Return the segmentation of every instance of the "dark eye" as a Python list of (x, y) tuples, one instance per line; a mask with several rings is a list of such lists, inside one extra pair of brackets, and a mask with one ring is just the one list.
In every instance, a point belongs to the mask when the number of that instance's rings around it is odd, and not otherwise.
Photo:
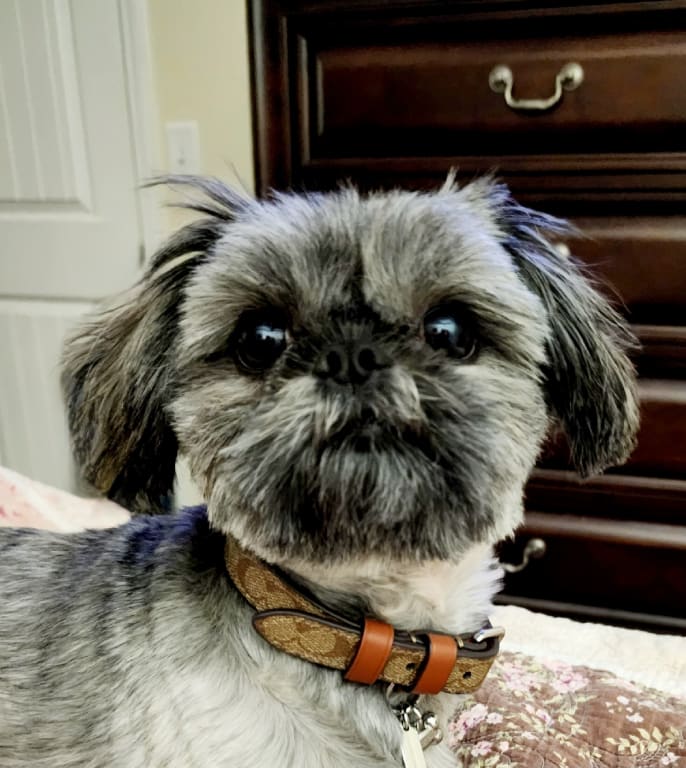
[(285, 350), (287, 343), (287, 325), (285, 317), (274, 311), (248, 312), (239, 322), (235, 338), (235, 356), (239, 364), (246, 369), (254, 371), (263, 371), (271, 367)]
[(443, 350), (452, 357), (463, 359), (469, 358), (474, 352), (476, 348), (476, 333), (474, 324), (465, 311), (458, 307), (448, 305), (434, 308), (427, 313), (424, 319), (424, 336), (428, 345), (437, 350)]

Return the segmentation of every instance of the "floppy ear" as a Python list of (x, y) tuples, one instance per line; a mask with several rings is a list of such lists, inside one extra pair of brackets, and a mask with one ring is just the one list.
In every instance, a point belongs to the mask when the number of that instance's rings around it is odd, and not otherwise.
[(190, 185), (205, 194), (203, 200), (187, 202), (181, 205), (210, 215), (182, 228), (156, 253), (144, 277), (131, 289), (88, 318), (67, 340), (62, 361), (62, 384), (74, 452), (85, 479), (101, 492), (136, 513), (156, 513), (169, 511), (174, 481), (177, 443), (165, 410), (175, 389), (174, 356), (182, 294), (189, 277), (201, 262), (210, 256), (214, 245), (242, 201), (218, 181), (191, 177), (169, 177), (152, 182)]
[(594, 287), (579, 265), (571, 257), (560, 254), (547, 239), (552, 235), (570, 234), (571, 228), (560, 220), (531, 210), (517, 204), (503, 185), (492, 185), (491, 200), (496, 219), (503, 236), (503, 244), (511, 254), (524, 281), (542, 300), (548, 315), (551, 332), (548, 343), (547, 392), (551, 408), (559, 419), (568, 439), (573, 462), (582, 475), (597, 473), (607, 467), (625, 462), (634, 448), (639, 420), (635, 370), (626, 353), (638, 345), (623, 319)]

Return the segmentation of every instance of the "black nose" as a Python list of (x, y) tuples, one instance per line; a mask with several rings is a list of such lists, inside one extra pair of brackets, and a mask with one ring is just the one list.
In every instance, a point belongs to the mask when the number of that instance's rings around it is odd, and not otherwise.
[(340, 345), (333, 345), (326, 348), (322, 353), (315, 368), (315, 373), (322, 378), (331, 379), (341, 384), (362, 383), (368, 380), (375, 370), (388, 367), (389, 363), (385, 356), (371, 344), (359, 341), (348, 346)]

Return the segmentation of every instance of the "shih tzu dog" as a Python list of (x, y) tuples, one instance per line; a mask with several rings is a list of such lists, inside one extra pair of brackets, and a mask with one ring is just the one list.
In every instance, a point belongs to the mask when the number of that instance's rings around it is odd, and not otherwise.
[[(459, 189), (452, 178), (436, 193), (392, 192), (362, 196), (351, 187), (329, 194), (276, 194), (265, 202), (241, 197), (214, 180), (182, 177), (171, 181), (191, 187), (199, 219), (180, 230), (157, 254), (139, 283), (88, 320), (66, 345), (63, 381), (76, 455), (94, 486), (140, 515), (118, 529), (62, 535), (26, 530), (0, 530), (0, 765), (4, 768), (357, 768), (454, 766), (457, 758), (438, 740), (459, 694), (480, 684), (497, 650), (498, 632), (488, 624), (490, 601), (500, 579), (490, 548), (521, 523), (523, 488), (549, 429), (561, 425), (575, 465), (584, 475), (625, 460), (634, 445), (638, 416), (634, 370), (625, 353), (633, 342), (626, 326), (570, 259), (561, 256), (547, 239), (564, 230), (559, 221), (516, 205), (504, 187), (486, 178)], [(186, 456), (208, 506), (165, 515), (178, 451)]]

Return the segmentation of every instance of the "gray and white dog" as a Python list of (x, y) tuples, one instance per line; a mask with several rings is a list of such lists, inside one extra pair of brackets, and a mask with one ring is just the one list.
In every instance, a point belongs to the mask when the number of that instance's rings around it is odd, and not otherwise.
[[(485, 621), (499, 580), (490, 549), (521, 522), (523, 488), (551, 425), (562, 425), (578, 470), (586, 474), (625, 460), (634, 444), (638, 421), (634, 371), (625, 353), (633, 341), (624, 324), (571, 260), (559, 255), (547, 238), (564, 231), (561, 222), (516, 205), (504, 187), (486, 178), (459, 189), (450, 179), (437, 193), (390, 192), (363, 196), (350, 187), (330, 194), (276, 195), (266, 201), (245, 199), (214, 180), (179, 178), (197, 194), (190, 206), (204, 215), (178, 232), (154, 259), (141, 282), (88, 321), (67, 343), (63, 378), (75, 450), (94, 486), (138, 513), (161, 512), (172, 488), (177, 448), (188, 458), (195, 479), (203, 489), (208, 507), (172, 515), (142, 516), (117, 529), (70, 535), (24, 530), (0, 531), (0, 765), (4, 768), (275, 768), (399, 767), (401, 729), (379, 686), (364, 687), (275, 650), (251, 626), (252, 610), (231, 583), (224, 566), (225, 534), (281, 568), (338, 611), (374, 615), (402, 629), (425, 627), (452, 634), (476, 629)], [(454, 766), (456, 757), (442, 744), (425, 751), (428, 766)], [(457, 701), (444, 693), (427, 703), (444, 720)]]

